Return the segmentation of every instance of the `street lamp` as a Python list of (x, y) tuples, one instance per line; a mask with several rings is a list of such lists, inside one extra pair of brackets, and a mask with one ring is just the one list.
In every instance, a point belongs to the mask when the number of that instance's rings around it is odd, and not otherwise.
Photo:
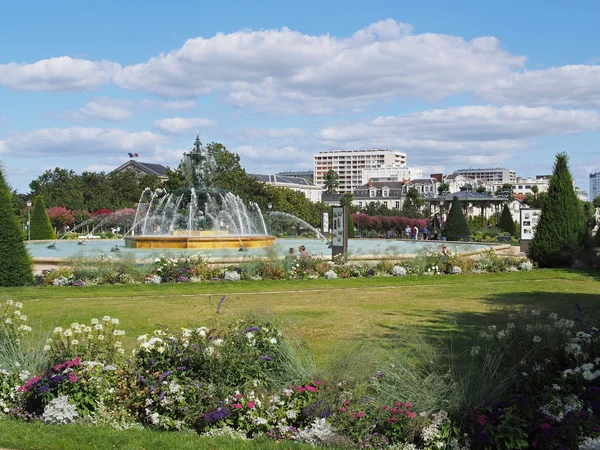
[(271, 228), (271, 214), (273, 206), (273, 205), (270, 201), (267, 206), (269, 214), (269, 232)]
[(29, 199), (26, 204), (28, 209), (28, 217), (27, 224), (28, 236), (28, 240), (30, 240), (30, 234), (31, 236), (30, 229), (30, 211), (32, 204), (32, 203)]

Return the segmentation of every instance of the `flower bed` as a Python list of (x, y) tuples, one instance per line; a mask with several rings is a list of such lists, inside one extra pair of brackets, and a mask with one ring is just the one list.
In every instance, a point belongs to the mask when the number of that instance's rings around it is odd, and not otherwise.
[[(224, 435), (244, 439), (262, 436), (278, 440), (291, 440), (312, 444), (367, 448), (423, 449), (444, 448), (504, 449), (525, 448), (594, 448), (600, 438), (600, 332), (580, 311), (570, 320), (553, 314), (543, 318), (538, 311), (519, 310), (510, 315), (506, 323), (485, 327), (466, 355), (444, 355), (437, 350), (408, 355), (405, 349), (393, 349), (379, 363), (379, 371), (362, 380), (344, 372), (344, 378), (316, 377), (310, 367), (301, 363), (296, 352), (276, 324), (257, 320), (241, 320), (227, 327), (201, 327), (177, 330), (157, 329), (151, 334), (139, 336), (137, 346), (126, 359), (118, 338), (124, 334), (115, 318), (90, 319), (89, 325), (74, 323), (67, 329), (56, 328), (46, 344), (46, 361), (34, 374), (20, 369), (33, 345), (27, 338), (30, 328), (22, 326), (22, 305), (7, 301), (1, 306), (0, 344), (18, 336), (18, 345), (23, 347), (20, 364), (0, 371), (0, 412), (19, 419), (54, 424), (80, 422), (111, 426), (116, 429), (143, 428), (176, 431), (188, 430), (209, 436)], [(225, 303), (224, 297), (216, 308), (221, 309)]]
[(45, 270), (36, 278), (37, 285), (48, 286), (78, 286), (109, 284), (150, 284), (225, 281), (233, 282), (245, 280), (313, 279), (322, 278), (329, 279), (359, 277), (420, 275), (436, 275), (531, 270), (535, 268), (534, 264), (525, 258), (498, 256), (492, 249), (479, 253), (478, 260), (459, 255), (444, 255), (438, 252), (426, 252), (411, 260), (395, 261), (389, 260), (367, 263), (344, 263), (341, 258), (331, 261), (319, 258), (252, 258), (234, 265), (222, 267), (211, 264), (208, 256), (201, 253), (193, 256), (183, 256), (176, 258), (158, 258), (151, 264), (141, 265), (109, 257), (100, 256), (92, 263), (85, 260), (76, 261), (59, 269)]

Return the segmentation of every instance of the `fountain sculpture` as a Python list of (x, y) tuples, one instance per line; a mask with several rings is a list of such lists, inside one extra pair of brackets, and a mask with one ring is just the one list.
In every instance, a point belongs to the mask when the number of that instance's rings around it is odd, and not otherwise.
[(146, 188), (141, 195), (130, 236), (124, 237), (126, 247), (137, 248), (196, 248), (200, 249), (221, 248), (244, 248), (273, 246), (275, 237), (268, 235), (265, 223), (259, 206), (255, 203), (250, 203), (247, 207), (237, 196), (212, 186), (215, 161), (197, 137), (192, 150), (185, 154), (180, 167), (184, 175), (184, 190), (170, 193), (162, 189), (153, 190)]

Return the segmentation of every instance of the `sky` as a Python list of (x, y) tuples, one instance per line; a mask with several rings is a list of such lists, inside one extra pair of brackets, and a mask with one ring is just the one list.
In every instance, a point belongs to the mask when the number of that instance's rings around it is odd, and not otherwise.
[(412, 1), (232, 1), (206, 2), (64, 1), (54, 2), (9, 2), (0, 13), (0, 160), (10, 185), (27, 194), (30, 182), (45, 171), (57, 167), (81, 171), (110, 171), (129, 160), (128, 153), (139, 153), (139, 161), (177, 167), (183, 153), (191, 148), (197, 132), (204, 143), (219, 142), (238, 155), (247, 172), (272, 173), (289, 170), (311, 170), (314, 153), (331, 149), (388, 148), (407, 153), (407, 166), (422, 168), (425, 175), (471, 167), (507, 167), (526, 177), (551, 173), (555, 153), (567, 151), (577, 185), (587, 191), (590, 172), (600, 171), (600, 3), (596, 1)]

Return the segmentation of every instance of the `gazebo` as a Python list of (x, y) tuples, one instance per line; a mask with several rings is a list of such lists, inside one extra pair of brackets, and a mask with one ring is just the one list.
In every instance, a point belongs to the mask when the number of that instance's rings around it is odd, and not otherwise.
[(430, 206), (433, 215), (438, 214), (443, 214), (445, 216), (448, 212), (454, 197), (458, 197), (459, 202), (463, 210), (465, 217), (474, 216), (483, 216), (487, 219), (493, 216), (498, 219), (502, 211), (502, 207), (509, 200), (504, 197), (493, 196), (488, 192), (483, 193), (467, 190), (461, 190), (461, 191), (443, 196), (431, 198), (427, 200)]

